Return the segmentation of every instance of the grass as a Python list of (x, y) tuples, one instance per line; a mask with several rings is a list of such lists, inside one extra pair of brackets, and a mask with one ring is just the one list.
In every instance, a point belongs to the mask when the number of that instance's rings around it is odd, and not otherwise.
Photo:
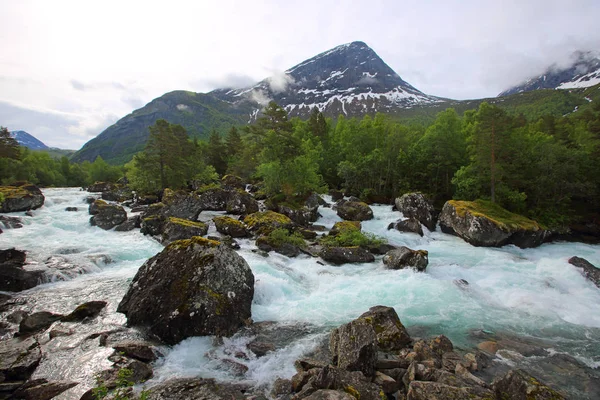
[(544, 228), (542, 225), (524, 216), (513, 213), (490, 201), (478, 199), (472, 202), (452, 200), (448, 202), (455, 208), (458, 215), (463, 217), (468, 213), (476, 217), (484, 217), (488, 219), (498, 226), (505, 229), (520, 229), (532, 231), (536, 231)]
[(305, 243), (304, 239), (300, 233), (296, 232), (290, 233), (287, 229), (279, 228), (274, 230), (266, 236), (268, 243), (272, 244), (276, 247), (280, 247), (284, 244), (289, 244), (300, 247), (304, 247)]
[(350, 229), (341, 231), (335, 236), (330, 235), (322, 237), (319, 242), (322, 245), (326, 247), (365, 247), (378, 246), (386, 243), (386, 240), (371, 233), (364, 233), (358, 230)]

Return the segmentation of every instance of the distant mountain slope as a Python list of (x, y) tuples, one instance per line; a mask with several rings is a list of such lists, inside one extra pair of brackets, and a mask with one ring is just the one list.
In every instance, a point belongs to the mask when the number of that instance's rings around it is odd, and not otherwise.
[(268, 78), (251, 87), (242, 89), (220, 89), (210, 93), (231, 103), (236, 103), (246, 99), (254, 100), (256, 104), (252, 117), (255, 117), (268, 100), (273, 100), (285, 108), (291, 116), (307, 117), (314, 106), (326, 115), (335, 117), (339, 115), (356, 116), (367, 113), (386, 112), (393, 110), (445, 101), (440, 98), (424, 94), (405, 81), (393, 70), (368, 46), (362, 42), (352, 42), (324, 52), (293, 67), (279, 75)]
[(336, 117), (340, 114), (351, 116), (360, 116), (367, 113), (386, 112), (428, 104), (436, 104), (445, 100), (421, 92), (403, 80), (370, 48), (362, 42), (353, 42), (322, 53), (291, 68), (284, 73), (270, 77), (249, 88), (241, 89), (219, 89), (206, 94), (181, 91), (167, 93), (123, 118), (86, 144), (72, 157), (74, 161), (94, 160), (99, 155), (107, 161), (116, 164), (126, 162), (137, 152), (142, 150), (149, 134), (148, 129), (157, 119), (164, 118), (170, 122), (183, 125), (191, 136), (206, 137), (212, 128), (223, 131), (229, 127), (254, 121), (262, 108), (272, 99), (287, 109), (291, 116), (307, 117), (312, 107), (316, 107), (329, 116)]
[(32, 135), (24, 131), (12, 131), (11, 136), (16, 139), (18, 143), (22, 146), (26, 147), (33, 150), (42, 150), (49, 149), (49, 147), (39, 140)]
[(129, 161), (135, 153), (142, 150), (149, 135), (148, 127), (152, 125), (159, 119), (165, 119), (172, 123), (180, 124), (186, 128), (190, 136), (202, 137), (207, 136), (210, 129), (224, 130), (232, 126), (246, 123), (253, 108), (248, 104), (241, 104), (233, 105), (208, 94), (197, 93), (185, 91), (173, 91), (155, 99), (146, 105), (121, 119), (84, 145), (71, 159), (76, 162), (87, 160), (93, 162), (99, 155), (108, 162), (115, 164), (123, 163)]
[(571, 58), (571, 64), (565, 67), (559, 67), (555, 65), (550, 66), (544, 73), (538, 76), (534, 77), (519, 85), (504, 91), (498, 95), (500, 97), (512, 94), (542, 89), (570, 89), (590, 87), (600, 83), (600, 54), (592, 52), (584, 52), (578, 51), (573, 54)]

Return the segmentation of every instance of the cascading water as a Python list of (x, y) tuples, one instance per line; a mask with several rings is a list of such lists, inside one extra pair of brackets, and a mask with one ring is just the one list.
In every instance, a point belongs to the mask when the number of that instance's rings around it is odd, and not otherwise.
[[(375, 263), (338, 266), (323, 265), (306, 254), (293, 259), (273, 253), (266, 258), (251, 251), (255, 246), (251, 240), (241, 240), (239, 252), (251, 266), (256, 280), (252, 312), (254, 321), (276, 321), (272, 329), (287, 333), (282, 347), (258, 359), (245, 349), (253, 335), (237, 335), (216, 345), (212, 338), (190, 338), (171, 348), (163, 348), (164, 357), (157, 362), (152, 383), (173, 377), (192, 376), (214, 377), (225, 380), (248, 380), (255, 384), (269, 384), (277, 377), (290, 378), (295, 372), (292, 362), (316, 347), (333, 327), (349, 321), (376, 305), (393, 306), (413, 337), (445, 333), (460, 349), (471, 349), (479, 340), (476, 332), (490, 332), (537, 341), (553, 353), (568, 353), (592, 369), (600, 367), (600, 290), (566, 261), (576, 254), (600, 266), (600, 246), (572, 243), (553, 243), (526, 250), (511, 246), (495, 249), (474, 247), (453, 236), (425, 230), (425, 236), (388, 230), (387, 225), (402, 216), (390, 207), (374, 205), (374, 220), (363, 222), (363, 230), (384, 237), (392, 244), (428, 250), (430, 263), (425, 274), (408, 269), (395, 271), (385, 269), (380, 256)], [(50, 311), (63, 313), (88, 300), (105, 300), (109, 302), (108, 311), (100, 323), (106, 328), (123, 325), (125, 318), (114, 311), (140, 264), (162, 249), (161, 245), (138, 232), (107, 232), (89, 225), (87, 207), (84, 200), (88, 193), (72, 189), (46, 189), (46, 206), (35, 211), (33, 217), (22, 217), (26, 225), (21, 229), (6, 230), (0, 237), (0, 246), (28, 250), (28, 259), (38, 262), (41, 267), (50, 255), (63, 257), (89, 274), (58, 276), (59, 281), (42, 285), (21, 294), (29, 311)], [(316, 223), (330, 228), (339, 219), (333, 210), (321, 207), (322, 216)], [(59, 362), (42, 366), (35, 376), (65, 376), (64, 371), (52, 371), (64, 365)], [(222, 361), (229, 359), (244, 365), (243, 370), (227, 367)], [(240, 350), (249, 356), (247, 360), (233, 357)], [(78, 207), (80, 212), (65, 212), (68, 206)], [(90, 360), (83, 357), (74, 361), (84, 364)], [(461, 278), (469, 284), (456, 284)]]

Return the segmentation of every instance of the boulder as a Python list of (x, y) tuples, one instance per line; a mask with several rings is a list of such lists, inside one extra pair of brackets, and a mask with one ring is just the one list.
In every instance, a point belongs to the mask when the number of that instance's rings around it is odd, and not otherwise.
[(106, 301), (89, 301), (78, 306), (69, 314), (61, 318), (61, 321), (66, 322), (75, 322), (82, 321), (87, 318), (94, 318), (98, 316), (102, 310), (106, 307), (107, 303)]
[(188, 400), (192, 399), (213, 400), (247, 400), (248, 397), (245, 389), (247, 388), (221, 382), (217, 384), (213, 379), (193, 378), (177, 378), (175, 379), (170, 379), (150, 388), (147, 400)]
[(341, 221), (335, 223), (329, 233), (332, 236), (336, 236), (344, 232), (351, 231), (361, 231), (362, 227), (360, 221)]
[(336, 390), (340, 395), (344, 393), (350, 395), (352, 399), (371, 400), (382, 400), (384, 394), (379, 386), (371, 381), (371, 377), (366, 377), (361, 371), (349, 371), (342, 368), (337, 368), (330, 365), (309, 372), (312, 376), (295, 397), (300, 399), (306, 396), (319, 396), (316, 394), (325, 390)]
[(372, 326), (376, 334), (377, 343), (379, 349), (387, 351), (396, 351), (404, 348), (411, 343), (411, 339), (406, 329), (401, 322), (396, 312), (393, 308), (384, 306), (374, 306), (358, 318), (363, 320)]
[(16, 217), (11, 217), (3, 215), (0, 215), (0, 223), (4, 229), (13, 229), (22, 228), (23, 226), (22, 221), (20, 218)]
[(152, 215), (160, 215), (164, 217), (174, 217), (193, 221), (197, 220), (199, 215), (202, 210), (211, 208), (206, 208), (201, 198), (195, 193), (188, 193), (184, 191), (174, 191), (170, 189), (164, 189), (162, 197), (162, 202), (154, 204), (151, 211), (150, 209), (148, 213), (145, 213), (143, 218), (149, 217), (151, 212)]
[(229, 197), (229, 190), (219, 187), (208, 186), (210, 187), (200, 189), (195, 193), (198, 197), (201, 210), (220, 211), (225, 211), (227, 207), (227, 201)]
[(378, 349), (376, 332), (372, 324), (367, 321), (363, 318), (358, 318), (333, 330), (330, 335), (330, 349), (332, 356), (332, 364), (342, 369), (350, 371), (361, 371), (365, 376), (370, 377), (374, 376)]
[(525, 217), (512, 213), (489, 201), (479, 200), (472, 202), (451, 200), (445, 203), (439, 218), (440, 226), (443, 232), (456, 235), (475, 246), (498, 247), (508, 244), (514, 244), (522, 248), (526, 248), (539, 246), (550, 236), (550, 232), (544, 229), (536, 222)]
[(230, 214), (241, 215), (245, 215), (254, 213), (258, 212), (260, 208), (258, 203), (253, 196), (245, 191), (241, 190), (231, 190), (226, 192), (226, 205), (225, 210)]
[(61, 319), (63, 315), (53, 313), (45, 311), (40, 311), (27, 316), (20, 323), (19, 328), (19, 333), (24, 334), (34, 333), (48, 328), (55, 322)]
[(414, 218), (424, 225), (431, 231), (435, 231), (437, 219), (435, 210), (433, 206), (422, 193), (407, 193), (398, 198), (395, 199), (395, 205), (398, 211), (399, 211), (408, 219)]
[(301, 250), (298, 246), (292, 243), (283, 242), (275, 240), (271, 237), (267, 235), (262, 235), (257, 238), (255, 243), (258, 248), (263, 251), (267, 252), (274, 251), (280, 254), (284, 255), (288, 257), (295, 257), (299, 255)]
[(221, 185), (226, 189), (238, 189), (243, 190), (245, 189), (245, 185), (243, 181), (239, 176), (231, 175), (227, 174), (229, 175), (224, 175), (221, 179)]
[(27, 380), (37, 367), (41, 359), (42, 355), (39, 344), (33, 336), (25, 338), (16, 338), (0, 341), (0, 376), (4, 376), (5, 381), (20, 381)]
[(318, 207), (310, 207), (304, 206), (300, 208), (294, 208), (288, 205), (284, 204), (278, 204), (276, 210), (280, 213), (287, 216), (294, 222), (299, 225), (304, 226), (309, 226), (313, 222), (317, 220), (319, 215), (318, 211)]
[(416, 233), (422, 236), (424, 235), (420, 221), (413, 217), (410, 218), (396, 221), (395, 223), (391, 223), (388, 227), (388, 230), (395, 229), (401, 232), (407, 232)]
[(251, 318), (251, 307), (254, 291), (254, 276), (246, 261), (234, 251), (218, 242), (208, 240), (197, 236), (187, 240), (176, 241), (167, 246), (164, 250), (144, 263), (135, 276), (128, 291), (119, 305), (117, 311), (125, 314), (129, 325), (146, 327), (167, 344), (175, 344), (188, 337), (207, 335), (231, 336)]
[(208, 230), (208, 226), (201, 222), (191, 221), (174, 217), (170, 217), (165, 220), (162, 235), (162, 244), (168, 244), (174, 241), (184, 239), (188, 239), (194, 236), (203, 236), (207, 234)]
[(103, 200), (110, 201), (119, 202), (123, 202), (134, 199), (134, 193), (132, 189), (126, 186), (120, 185), (114, 185), (116, 186), (112, 189), (102, 192), (101, 197)]
[(113, 349), (125, 357), (133, 358), (146, 363), (152, 362), (158, 359), (158, 357), (151, 344), (143, 341), (124, 340), (112, 345)]
[(260, 234), (267, 234), (278, 228), (289, 229), (293, 228), (293, 222), (289, 217), (269, 210), (270, 211), (258, 212), (246, 216), (243, 221), (247, 226), (250, 231), (259, 233)]
[(240, 238), (250, 236), (246, 228), (242, 222), (233, 218), (226, 216), (220, 216), (212, 218), (215, 225), (216, 229), (219, 233), (230, 236), (233, 238)]
[(568, 260), (569, 264), (576, 266), (574, 267), (582, 268), (583, 275), (589, 280), (593, 282), (600, 289), (600, 269), (597, 268), (592, 264), (583, 258), (578, 257), (574, 256)]
[(44, 274), (42, 270), (37, 270), (31, 271), (23, 269), (26, 259), (26, 252), (12, 248), (5, 250), (0, 250), (0, 291), (16, 292), (25, 290), (36, 286), (42, 282)]
[[(484, 389), (478, 390), (474, 390), (469, 387), (457, 387), (438, 382), (416, 381), (412, 381), (409, 386), (407, 396), (407, 400), (435, 400), (458, 399), (487, 400), (493, 399), (494, 397), (492, 392)], [(506, 399), (513, 399), (512, 396)]]
[(531, 400), (559, 400), (564, 398), (561, 394), (547, 386), (523, 370), (518, 369), (508, 371), (504, 376), (496, 378), (492, 385), (498, 399)]
[(102, 229), (107, 230), (111, 229), (116, 226), (121, 224), (127, 220), (127, 214), (123, 207), (117, 205), (109, 204), (102, 200), (97, 200), (89, 206), (89, 212), (92, 216), (89, 223), (93, 226), (97, 226)]
[(124, 222), (117, 226), (113, 229), (117, 232), (125, 232), (133, 230), (141, 227), (141, 219), (139, 215), (135, 215), (135, 216), (130, 217)]
[(402, 269), (408, 267), (416, 269), (418, 271), (425, 271), (428, 264), (428, 252), (425, 250), (412, 250), (402, 245), (401, 247), (387, 252), (383, 258), (383, 263), (389, 269), (395, 269), (393, 270)]
[(9, 186), (0, 186), (0, 191), (4, 196), (4, 200), (0, 206), (0, 213), (5, 213), (25, 211), (39, 208), (44, 204), (45, 198), (39, 188), (33, 185), (23, 182), (19, 182)]
[(349, 201), (341, 200), (336, 203), (337, 207), (337, 215), (341, 218), (345, 220), (354, 221), (362, 221), (369, 220), (373, 218), (373, 211), (366, 203), (358, 201)]
[(160, 236), (164, 229), (166, 218), (158, 215), (153, 215), (155, 216), (150, 216), (142, 219), (140, 225), (140, 232), (145, 235)]
[(76, 207), (67, 207), (66, 206), (65, 211), (70, 212), (77, 212), (78, 210), (78, 208)]
[(45, 379), (35, 379), (27, 382), (13, 393), (13, 398), (17, 399), (36, 400), (49, 400), (57, 396), (67, 390), (79, 384), (78, 382), (64, 381), (54, 381), (50, 382)]
[(89, 186), (86, 190), (93, 193), (96, 192), (103, 192), (113, 190), (117, 188), (116, 184), (107, 182), (98, 182), (98, 181), (93, 184)]
[(339, 265), (349, 263), (363, 263), (374, 262), (375, 258), (373, 254), (362, 247), (354, 246), (352, 247), (325, 247), (320, 251), (319, 255), (322, 259), (331, 263)]

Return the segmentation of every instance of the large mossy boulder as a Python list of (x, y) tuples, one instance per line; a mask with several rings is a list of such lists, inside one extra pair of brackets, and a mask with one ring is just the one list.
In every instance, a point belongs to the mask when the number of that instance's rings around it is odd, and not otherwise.
[(287, 216), (295, 223), (302, 226), (308, 226), (317, 220), (319, 216), (318, 207), (326, 203), (318, 194), (314, 193), (307, 197), (292, 199), (292, 201), (288, 201), (282, 196), (276, 196), (272, 197), (265, 202), (267, 208)]
[(282, 214), (270, 210), (262, 212), (257, 212), (246, 216), (243, 221), (247, 226), (250, 231), (259, 233), (260, 234), (267, 234), (276, 229), (292, 229), (294, 224), (290, 218)]
[(161, 203), (164, 207), (160, 210), (160, 214), (165, 217), (172, 217), (195, 221), (202, 210), (204, 210), (202, 201), (197, 194), (184, 191), (174, 191), (170, 189), (164, 189)]
[(405, 246), (401, 246), (386, 253), (382, 261), (387, 268), (396, 270), (406, 268), (413, 268), (419, 271), (425, 271), (428, 264), (428, 252), (425, 250), (413, 250)]
[(337, 236), (346, 232), (360, 232), (362, 228), (360, 221), (340, 221), (335, 223), (329, 233), (330, 236)]
[(227, 191), (226, 196), (226, 205), (225, 209), (229, 214), (240, 215), (245, 215), (254, 213), (260, 210), (259, 204), (253, 196), (247, 192), (242, 190), (236, 189), (238, 190), (231, 190)]
[(0, 212), (5, 213), (26, 211), (39, 208), (44, 204), (45, 198), (39, 188), (34, 185), (24, 182), (18, 182), (10, 186), (0, 186), (0, 193), (4, 196), (4, 200), (0, 205)]
[(332, 247), (326, 246), (320, 251), (319, 256), (326, 261), (338, 265), (350, 263), (367, 263), (376, 261), (374, 255), (367, 249), (358, 246), (344, 247)]
[(216, 229), (219, 233), (230, 236), (233, 238), (240, 238), (250, 236), (244, 224), (240, 221), (235, 219), (228, 216), (220, 216), (212, 218), (215, 225)]
[(523, 248), (537, 247), (550, 237), (550, 232), (545, 229), (538, 223), (523, 216), (509, 212), (498, 205), (489, 201), (477, 200), (472, 202), (451, 200), (446, 202), (440, 215), (439, 222), (443, 232), (456, 235), (475, 246), (492, 247), (498, 247), (508, 244), (513, 244)]
[(363, 320), (368, 323), (371, 324), (376, 334), (376, 338), (379, 350), (390, 351), (396, 351), (405, 347), (411, 343), (411, 339), (406, 329), (401, 322), (396, 312), (393, 308), (379, 305), (372, 307), (358, 318)]
[(435, 209), (429, 200), (421, 193), (415, 192), (417, 193), (407, 193), (398, 198), (395, 199), (395, 205), (398, 211), (400, 211), (407, 219), (414, 218), (417, 220), (431, 231), (435, 230), (437, 221)]
[(339, 217), (345, 220), (352, 221), (362, 221), (369, 220), (373, 218), (373, 212), (371, 208), (366, 203), (359, 201), (341, 200), (336, 203), (337, 213)]
[(333, 330), (330, 335), (330, 340), (329, 345), (332, 356), (332, 362), (334, 366), (351, 371), (361, 371), (365, 376), (370, 377), (374, 376), (378, 350), (376, 333), (372, 325), (367, 321), (361, 318), (358, 318)]
[(565, 398), (561, 394), (545, 385), (525, 371), (517, 369), (508, 371), (504, 376), (495, 379), (493, 383), (493, 389), (498, 399), (531, 400), (560, 400)]
[(187, 220), (173, 217), (170, 217), (165, 220), (164, 227), (162, 234), (162, 244), (168, 244), (174, 241), (184, 239), (189, 239), (195, 236), (203, 236), (207, 234), (208, 230), (208, 226), (201, 222)]
[(188, 337), (207, 335), (230, 336), (249, 321), (254, 290), (254, 277), (250, 268), (244, 259), (231, 249), (218, 242), (196, 237), (186, 240), (176, 241), (167, 246), (164, 250), (144, 263), (134, 278), (128, 291), (119, 305), (117, 311), (125, 314), (129, 325), (146, 327), (167, 344), (175, 344)]
[(111, 229), (116, 226), (121, 224), (127, 220), (127, 214), (123, 207), (116, 205), (107, 203), (102, 200), (96, 200), (89, 206), (89, 212), (92, 216), (89, 223), (93, 226), (97, 226), (102, 229), (107, 230)]

